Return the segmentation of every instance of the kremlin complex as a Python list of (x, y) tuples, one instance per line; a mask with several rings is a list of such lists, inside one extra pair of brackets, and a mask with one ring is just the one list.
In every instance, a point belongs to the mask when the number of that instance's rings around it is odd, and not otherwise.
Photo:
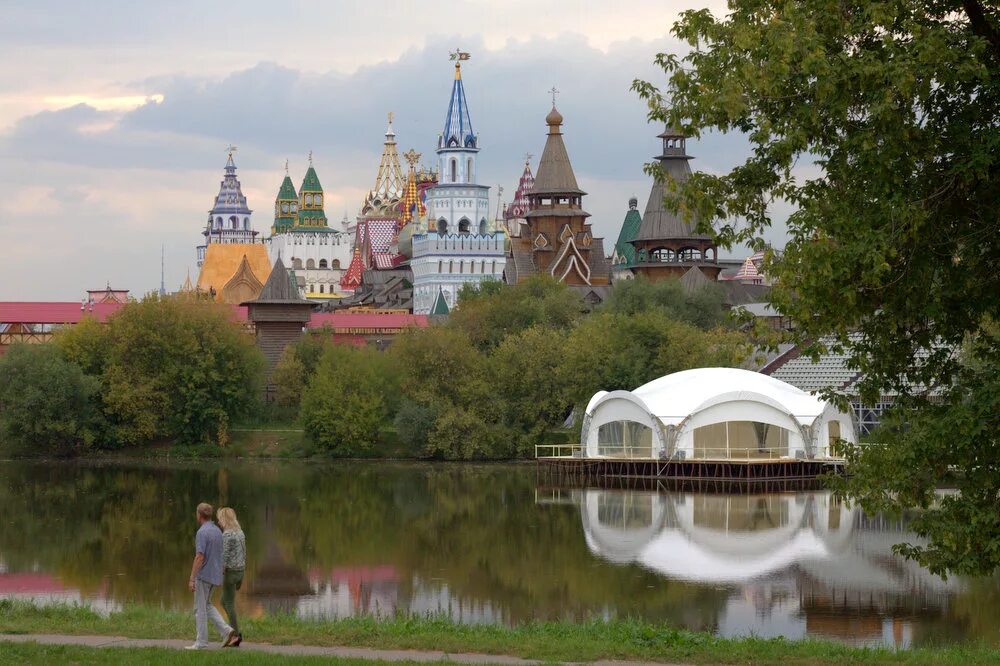
[[(696, 225), (664, 207), (665, 183), (655, 178), (643, 213), (633, 196), (615, 244), (593, 236), (584, 197), (575, 175), (553, 89), (543, 148), (534, 172), (529, 153), (511, 201), (505, 204), (479, 181), (480, 137), (474, 130), (462, 76), (462, 65), (469, 53), (454, 51), (454, 81), (431, 167), (421, 166), (422, 155), (411, 149), (400, 156), (390, 114), (373, 187), (361, 201), (356, 218), (329, 221), (324, 190), (312, 156), (297, 189), (288, 168), (276, 189), (272, 221), (267, 226), (255, 220), (238, 178), (234, 147), (230, 146), (220, 186), (196, 247), (197, 278), (188, 277), (179, 291), (203, 295), (236, 308), (239, 318), (256, 330), (259, 341), (270, 320), (263, 298), (279, 309), (286, 333), (277, 337), (283, 345), (307, 329), (327, 326), (344, 342), (384, 344), (406, 326), (427, 325), (429, 317), (446, 315), (457, 306), (462, 287), (490, 280), (514, 284), (543, 273), (577, 290), (590, 307), (604, 301), (615, 282), (641, 275), (650, 280), (679, 279), (688, 292), (714, 282), (724, 286), (729, 307), (763, 302), (768, 287), (761, 272), (762, 252), (739, 262), (720, 260), (712, 237), (695, 231)], [(92, 313), (102, 320), (128, 299), (127, 291), (108, 289), (90, 291), (82, 303), (0, 303), (0, 351), (16, 341), (44, 341), (55, 330)], [(660, 135), (659, 170), (681, 182), (691, 173), (684, 135), (669, 128)]]

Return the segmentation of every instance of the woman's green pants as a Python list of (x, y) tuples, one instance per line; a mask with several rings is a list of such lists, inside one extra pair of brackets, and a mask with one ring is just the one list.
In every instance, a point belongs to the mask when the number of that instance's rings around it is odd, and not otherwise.
[(223, 587), (221, 597), (221, 603), (227, 614), (230, 626), (238, 633), (240, 632), (238, 624), (235, 600), (235, 593), (241, 587), (244, 574), (243, 570), (226, 569), (224, 575)]

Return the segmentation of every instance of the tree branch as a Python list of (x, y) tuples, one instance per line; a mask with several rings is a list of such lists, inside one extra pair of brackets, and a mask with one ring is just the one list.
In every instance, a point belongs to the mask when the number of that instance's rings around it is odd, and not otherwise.
[(1000, 60), (1000, 30), (993, 26), (987, 18), (981, 4), (978, 0), (962, 0), (962, 5), (969, 20), (971, 28), (974, 34), (986, 40), (991, 46), (995, 56)]

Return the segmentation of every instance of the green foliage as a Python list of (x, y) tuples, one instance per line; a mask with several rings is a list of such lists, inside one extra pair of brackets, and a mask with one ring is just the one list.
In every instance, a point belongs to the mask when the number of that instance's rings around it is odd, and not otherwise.
[(523, 282), (509, 288), (497, 281), (486, 281), (478, 289), (466, 284), (460, 293), (460, 304), (450, 316), (449, 326), (456, 327), (465, 333), (476, 347), (483, 349), (493, 349), (507, 336), (537, 325), (559, 330), (568, 328), (581, 317), (585, 307), (578, 294), (548, 275), (536, 275)]
[[(713, 225), (721, 243), (746, 242), (760, 248), (775, 198), (796, 207), (788, 222), (789, 240), (782, 257), (768, 257), (768, 271), (778, 279), (771, 298), (780, 311), (794, 319), (806, 353), (816, 352), (822, 336), (832, 336), (850, 351), (853, 365), (862, 373), (860, 392), (867, 403), (894, 392), (911, 430), (887, 429), (876, 447), (855, 457), (857, 475), (846, 491), (870, 504), (922, 512), (917, 534), (930, 539), (929, 547), (906, 546), (905, 552), (944, 570), (989, 572), (1000, 564), (1000, 521), (995, 520), (999, 471), (991, 464), (1000, 446), (1000, 428), (988, 413), (1000, 354), (996, 344), (983, 348), (983, 371), (965, 366), (955, 351), (970, 337), (989, 336), (983, 326), (1000, 318), (996, 264), (1000, 249), (996, 225), (1000, 193), (1000, 12), (995, 3), (919, 0), (766, 2), (733, 0), (724, 19), (703, 10), (684, 12), (672, 33), (692, 48), (685, 56), (657, 55), (669, 81), (665, 94), (643, 80), (633, 86), (650, 104), (650, 118), (680, 126), (695, 137), (706, 131), (741, 132), (751, 141), (751, 156), (723, 175), (695, 174), (682, 188), (673, 184), (667, 204), (702, 221), (702, 231)], [(962, 480), (961, 493), (933, 503), (928, 499), (954, 469)], [(933, 387), (955, 386), (935, 405), (923, 392)], [(819, 168), (807, 178), (793, 167), (808, 159)]]
[(356, 348), (344, 345), (329, 345), (322, 354), (318, 365), (302, 397), (301, 415), (305, 431), (313, 443), (323, 450), (345, 456), (368, 453), (378, 441), (380, 426), (388, 415), (388, 396), (393, 393), (385, 370), (387, 361), (382, 354), (369, 347)]
[(177, 439), (186, 443), (224, 442), (230, 420), (245, 413), (258, 402), (264, 362), (252, 339), (232, 318), (230, 308), (206, 301), (152, 296), (128, 304), (103, 326), (89, 321), (60, 332), (54, 341), (68, 357), (92, 377), (100, 379), (100, 411), (109, 423), (107, 438), (97, 443), (101, 446), (136, 446), (158, 438)]
[(12, 345), (5, 355), (0, 356), (0, 431), (2, 442), (20, 449), (59, 455), (77, 453), (94, 445), (101, 433), (103, 425), (98, 408), (99, 381), (93, 377), (86, 376), (78, 366), (67, 360), (63, 352), (53, 344), (25, 345)]
[(653, 310), (659, 310), (674, 320), (686, 322), (706, 330), (725, 324), (728, 320), (725, 308), (725, 291), (719, 284), (709, 284), (688, 294), (679, 280), (674, 279), (651, 282), (640, 274), (636, 278), (617, 283), (607, 299), (598, 309), (602, 312), (610, 312), (630, 315)]

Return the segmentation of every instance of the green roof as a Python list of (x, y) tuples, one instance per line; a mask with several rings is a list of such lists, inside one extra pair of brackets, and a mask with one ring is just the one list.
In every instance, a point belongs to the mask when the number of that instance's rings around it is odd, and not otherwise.
[(439, 292), (436, 298), (430, 313), (432, 315), (449, 315), (450, 310), (444, 297), (443, 292), (439, 287)]
[(298, 200), (298, 195), (290, 178), (287, 174), (282, 182), (277, 195), (276, 200)]
[(630, 209), (626, 215), (617, 241), (615, 245), (615, 257), (624, 257), (625, 261), (617, 265), (630, 266), (636, 264), (636, 250), (631, 241), (635, 240), (637, 235), (642, 221), (642, 217), (636, 207), (630, 206)]
[(311, 165), (307, 170), (300, 189), (300, 193), (309, 192), (318, 192), (322, 193), (323, 191), (317, 175), (313, 167)]

